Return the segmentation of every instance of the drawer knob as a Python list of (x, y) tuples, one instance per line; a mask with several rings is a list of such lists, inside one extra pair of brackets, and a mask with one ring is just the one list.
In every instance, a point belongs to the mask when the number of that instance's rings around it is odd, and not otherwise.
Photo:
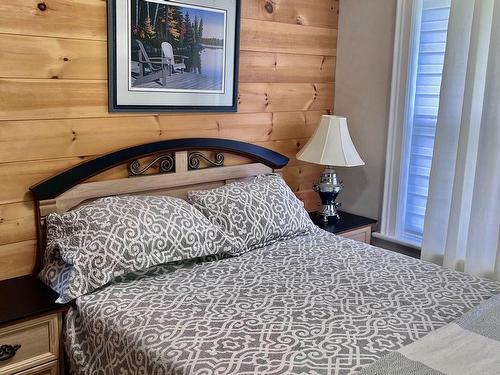
[(17, 350), (21, 348), (21, 345), (1, 345), (0, 348), (0, 361), (5, 361), (15, 356)]

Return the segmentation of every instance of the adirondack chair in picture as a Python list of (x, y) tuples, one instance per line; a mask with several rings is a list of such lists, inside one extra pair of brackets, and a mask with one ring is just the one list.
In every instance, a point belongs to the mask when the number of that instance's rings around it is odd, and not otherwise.
[(135, 40), (139, 48), (138, 54), (139, 56), (139, 75), (132, 85), (136, 86), (151, 82), (156, 82), (161, 81), (161, 86), (166, 87), (167, 83), (167, 76), (171, 75), (170, 60), (162, 56), (160, 57), (150, 57), (147, 52), (142, 42), (138, 40)]
[[(174, 55), (172, 46), (170, 43), (166, 42), (162, 42), (161, 45), (162, 53), (164, 58), (169, 60), (170, 64), (170, 75), (179, 70), (182, 74), (186, 68), (185, 61), (188, 57), (181, 55)], [(181, 62), (176, 62), (175, 57), (180, 58)]]

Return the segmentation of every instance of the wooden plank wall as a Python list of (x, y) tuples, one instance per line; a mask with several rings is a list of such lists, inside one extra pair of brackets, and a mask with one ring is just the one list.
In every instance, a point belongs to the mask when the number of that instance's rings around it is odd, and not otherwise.
[[(108, 114), (107, 109), (106, 52), (106, 2), (102, 0), (18, 0), (0, 1), (0, 280), (30, 273), (35, 261), (35, 221), (32, 198), (27, 190), (30, 185), (79, 162), (83, 159), (135, 144), (179, 137), (221, 137), (248, 141), (273, 149), (290, 157), (290, 165), (284, 169), (284, 178), (311, 211), (318, 205), (316, 194), (310, 189), (321, 168), (299, 163), (294, 156), (311, 134), (320, 116), (332, 110), (333, 104), (338, 11), (338, 0), (242, 0), (239, 110), (237, 114)], [(100, 178), (115, 177), (124, 171), (106, 174)]]

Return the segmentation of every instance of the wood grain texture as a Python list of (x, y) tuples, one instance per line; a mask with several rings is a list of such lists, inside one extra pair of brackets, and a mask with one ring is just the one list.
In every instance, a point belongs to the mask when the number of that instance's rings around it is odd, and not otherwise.
[(2, 48), (0, 52), (0, 74), (2, 78), (33, 78), (105, 80), (107, 76), (106, 61), (106, 41), (84, 40), (18, 35), (0, 34), (0, 44)]
[[(61, 322), (60, 315), (56, 313), (4, 327), (0, 329), (0, 342), (5, 343), (15, 343), (21, 346), (17, 353), (11, 360), (0, 362), (0, 375), (9, 375), (20, 371), (29, 369), (47, 362), (57, 360), (59, 356), (59, 339), (61, 331)], [(36, 372), (31, 373), (36, 374)]]
[(242, 19), (241, 28), (242, 28), (240, 49), (244, 50), (264, 52), (276, 52), (300, 54), (336, 56), (336, 46), (337, 30), (332, 28), (322, 28), (310, 26), (295, 25), (284, 23), (245, 19)]
[(29, 240), (27, 241), (17, 242), (12, 244), (0, 245), (0, 280), (12, 278), (32, 273), (36, 263), (36, 240)]
[[(310, 210), (318, 209), (318, 195), (310, 189), (322, 169), (299, 161), (294, 156), (311, 135), (321, 115), (332, 111), (335, 75), (338, 0), (315, 0), (313, 6), (309, 0), (242, 0), (242, 16), (240, 64), (239, 111), (235, 114), (111, 114), (107, 113), (106, 2), (101, 0), (45, 0), (46, 10), (38, 9), (39, 0), (19, 0), (14, 2), (0, 1), (0, 158), (0, 279), (23, 275), (31, 272), (35, 263), (35, 222), (33, 197), (27, 192), (29, 186), (89, 158), (121, 148), (147, 142), (185, 137), (214, 137), (241, 140), (270, 148), (289, 157), (289, 165), (281, 171), (286, 181)], [(95, 177), (91, 181), (108, 180), (127, 177), (126, 166), (120, 166)], [(226, 165), (237, 165), (247, 161), (237, 157), (226, 156)]]
[[(116, 117), (120, 114), (108, 114), (107, 109), (107, 90), (105, 81), (92, 80), (0, 79), (0, 101), (3, 105), (0, 109), (0, 120), (23, 120), (73, 118), (100, 117)], [(331, 109), (333, 101), (334, 83), (241, 83), (239, 89), (239, 107), (238, 112), (243, 113), (320, 110)]]
[(336, 28), (338, 20), (338, 2), (334, 0), (314, 0), (314, 3), (309, 0), (242, 0), (242, 17), (250, 19), (256, 19), (311, 26), (331, 28)]
[(312, 190), (313, 183), (317, 182), (317, 178), (324, 169), (324, 166), (316, 165), (297, 165), (290, 167), (284, 168), (282, 175), (285, 180), (286, 180), (293, 191), (298, 192), (308, 190)]
[(101, 117), (108, 116), (107, 107), (107, 88), (106, 81), (94, 80), (87, 80), (9, 79), (0, 79), (0, 102), (3, 103), (0, 109), (0, 120), (25, 119), (75, 118), (84, 117)]
[[(106, 80), (107, 76), (106, 65), (106, 41), (83, 40), (37, 36), (15, 35), (0, 34), (0, 78), (69, 79), (96, 80)], [(281, 53), (245, 51), (241, 51), (240, 58), (240, 82), (295, 82), (302, 83), (319, 82), (334, 82), (335, 57)]]
[(26, 370), (18, 373), (15, 375), (58, 375), (60, 374), (59, 367), (59, 361), (57, 360)]
[[(38, 120), (0, 122), (0, 160), (7, 162), (25, 161), (77, 156), (81, 157), (101, 154), (138, 144), (183, 137), (187, 134), (195, 134), (201, 137), (227, 138), (251, 142), (300, 138), (305, 138), (310, 136), (324, 111), (313, 111), (301, 112), (290, 112), (233, 114), (203, 115), (175, 115), (70, 119), (49, 120), (42, 122)], [(104, 137), (108, 142), (101, 142)]]
[(338, 233), (339, 236), (357, 241), (363, 242), (369, 244), (371, 243), (371, 239), (372, 227), (370, 226), (364, 226), (366, 227), (359, 228), (354, 230), (343, 232)]
[[(106, 40), (106, 3), (101, 0), (51, 0), (46, 2), (47, 8), (44, 12), (38, 8), (39, 0), (18, 0), (14, 2), (5, 2), (0, 13), (0, 33), (26, 35), (31, 35), (98, 40)], [(310, 0), (242, 0), (242, 18), (247, 19), (262, 20), (310, 26), (336, 29), (338, 21), (338, 0), (315, 0), (312, 7)]]
[(243, 51), (240, 56), (240, 82), (270, 82), (268, 83), (285, 82), (306, 83), (315, 82), (322, 83), (334, 81), (336, 58), (331, 56), (325, 56), (305, 55), (274, 53), (263, 52)]
[[(28, 202), (34, 200), (30, 192), (29, 194), (29, 187), (36, 183), (48, 178), (89, 158), (90, 157), (75, 157), (10, 163), (0, 164), (0, 180), (2, 183), (2, 189), (0, 189), (0, 205), (21, 202)], [(109, 180), (128, 177), (126, 165), (121, 165), (88, 180), (90, 181)], [(250, 162), (244, 158), (228, 155), (225, 159), (225, 165), (236, 165)]]
[(326, 109), (333, 102), (334, 88), (334, 84), (323, 84), (285, 83), (241, 83), (239, 90), (239, 112), (268, 112), (291, 111), (299, 110), (302, 111)]
[[(199, 138), (195, 137), (160, 141), (137, 145), (95, 157), (34, 185), (29, 189), (37, 201), (55, 199), (62, 194), (96, 176), (119, 165), (125, 165), (133, 160), (130, 170), (133, 175), (142, 174), (140, 164), (136, 159), (147, 158), (155, 155), (170, 154), (180, 151), (194, 151), (189, 163), (192, 170), (203, 166), (197, 156), (196, 151), (204, 150), (210, 153), (215, 153), (215, 161), (213, 162), (201, 155), (209, 164), (221, 166), (224, 160), (224, 156), (221, 152), (228, 154), (238, 155), (250, 159), (253, 163), (257, 162), (273, 169), (281, 169), (287, 165), (289, 158), (271, 150), (251, 143), (219, 138)], [(132, 183), (139, 184), (143, 180), (131, 178)], [(206, 171), (202, 168), (204, 173), (213, 173), (210, 168)], [(156, 161), (149, 162), (149, 166), (156, 163), (159, 159), (153, 159)], [(224, 168), (217, 168), (220, 174), (224, 169)], [(188, 177), (180, 174), (179, 178)], [(167, 164), (171, 164), (174, 162), (169, 160)], [(171, 169), (172, 165), (166, 168)], [(146, 166), (146, 170), (150, 168)]]
[(0, 205), (0, 245), (24, 241), (34, 239), (36, 238), (36, 233), (35, 218), (33, 214), (34, 210), (34, 204), (30, 201), (22, 202)]
[(312, 190), (306, 190), (302, 191), (296, 192), (297, 197), (303, 202), (305, 207), (308, 212), (318, 211), (321, 206), (321, 202), (317, 192), (316, 192)]
[(0, 163), (0, 180), (1, 184), (0, 195), (0, 204), (28, 201), (32, 200), (32, 196), (29, 192), (29, 187), (35, 182), (43, 180), (55, 174), (80, 162), (85, 159), (76, 157), (74, 158), (68, 158), (54, 159), (30, 162)]
[[(68, 157), (70, 158), (52, 159), (0, 164), (0, 181), (2, 181), (2, 189), (0, 189), (0, 204), (6, 204), (34, 200), (28, 191), (30, 186), (79, 163), (89, 158), (87, 157)], [(291, 139), (257, 142), (253, 143), (271, 149), (284, 155), (290, 158), (288, 167), (305, 164), (296, 159), (295, 155), (306, 142), (308, 138), (301, 138), (297, 139)], [(126, 168), (123, 166), (111, 170), (91, 179), (94, 180), (105, 180), (124, 177), (126, 176)], [(226, 165), (233, 165), (238, 163), (231, 163), (231, 158), (226, 158)]]
[(17, 0), (15, 1), (2, 1), (0, 7), (0, 33), (26, 35), (51, 36), (81, 39), (106, 40), (106, 2), (101, 0), (51, 0), (45, 2), (46, 10), (42, 11), (37, 5), (44, 1), (36, 0)]

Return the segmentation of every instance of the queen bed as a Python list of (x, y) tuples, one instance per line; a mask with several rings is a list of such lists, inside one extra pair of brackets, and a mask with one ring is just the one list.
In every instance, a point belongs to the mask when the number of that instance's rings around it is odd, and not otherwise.
[[(48, 242), (40, 241), (43, 252), (41, 278), (61, 294), (61, 302), (73, 301), (65, 320), (65, 348), (71, 372), (83, 374), (351, 374), (361, 371), (384, 374), (398, 366), (387, 357), (432, 333), (441, 331), (500, 292), (499, 284), (327, 233), (313, 225), (301, 205), (277, 175), (259, 176), (279, 171), (287, 162), (287, 157), (256, 146), (228, 140), (189, 139), (161, 142), (118, 151), (75, 167), (31, 188), (38, 202), (41, 241), (47, 235)], [(84, 182), (88, 177), (127, 162), (133, 178), (96, 182)], [(169, 245), (157, 241), (156, 222), (150, 218), (158, 218), (169, 235), (176, 233), (176, 240)], [(222, 152), (240, 154), (242, 164), (224, 166)], [(161, 164), (162, 174), (154, 175), (142, 174), (155, 164)], [(175, 257), (165, 258), (157, 247), (174, 249)], [(442, 372), (417, 371), (406, 365), (407, 373), (437, 374)], [(120, 228), (106, 229), (110, 222), (120, 222)], [(137, 227), (154, 234), (148, 237), (137, 232)], [(190, 204), (175, 199), (155, 197), (189, 198)], [(102, 247), (94, 247), (101, 237), (106, 238)], [(494, 357), (483, 370), (497, 364)], [(180, 254), (181, 247), (190, 247), (190, 252)], [(142, 168), (140, 158), (151, 157)], [(167, 221), (177, 215), (183, 219), (177, 222)], [(79, 279), (68, 287), (76, 271)], [(123, 258), (123, 247), (133, 249)], [(169, 205), (169, 215), (166, 219), (164, 205)], [(203, 162), (214, 168), (201, 169)], [(186, 214), (197, 216), (187, 222)], [(156, 216), (149, 213), (160, 206)], [(215, 152), (215, 160), (210, 160), (210, 152)], [(140, 225), (133, 224), (140, 217)]]

